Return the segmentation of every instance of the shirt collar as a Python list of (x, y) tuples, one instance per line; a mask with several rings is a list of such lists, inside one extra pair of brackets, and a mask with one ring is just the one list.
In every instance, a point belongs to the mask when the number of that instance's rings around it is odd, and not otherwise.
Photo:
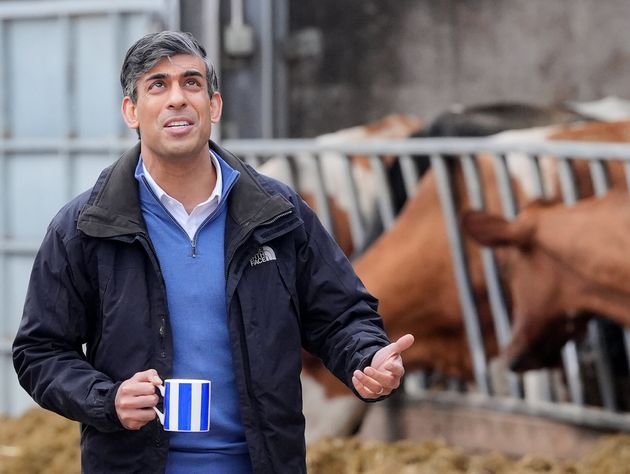
[[(151, 189), (158, 198), (162, 204), (168, 205), (177, 200), (169, 195), (160, 187), (147, 170), (141, 155), (140, 155), (138, 165), (136, 171), (136, 177), (140, 177), (143, 176)], [(209, 149), (209, 153), (211, 161), (215, 169), (216, 175), (216, 182), (213, 191), (207, 200), (197, 205), (196, 207), (205, 205), (215, 200), (220, 203), (223, 192), (223, 180), (221, 167), (217, 157), (213, 151)]]

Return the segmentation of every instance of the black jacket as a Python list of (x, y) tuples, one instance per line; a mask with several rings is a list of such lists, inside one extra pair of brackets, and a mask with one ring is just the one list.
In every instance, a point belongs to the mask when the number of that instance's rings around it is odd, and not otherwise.
[[(139, 144), (102, 172), (94, 187), (67, 204), (51, 222), (34, 264), (21, 323), (13, 347), (14, 364), (22, 386), (44, 407), (81, 423), (82, 470), (86, 473), (163, 473), (168, 449), (168, 437), (157, 420), (136, 431), (124, 430), (117, 417), (113, 401), (119, 384), (137, 372), (155, 368), (163, 379), (171, 376), (172, 350), (166, 294), (159, 263), (142, 218), (134, 172), (140, 149)], [(241, 175), (229, 196), (225, 243), (226, 291), (229, 329), (244, 429), (255, 473), (305, 473), (305, 448), (300, 379), (302, 347), (322, 358), (328, 368), (351, 387), (352, 370), (365, 367), (378, 349), (388, 344), (375, 303), (354, 273), (351, 265), (305, 203), (288, 187), (256, 172), (213, 142), (209, 145)], [(273, 248), (277, 259), (253, 266), (250, 261), (264, 244)]]

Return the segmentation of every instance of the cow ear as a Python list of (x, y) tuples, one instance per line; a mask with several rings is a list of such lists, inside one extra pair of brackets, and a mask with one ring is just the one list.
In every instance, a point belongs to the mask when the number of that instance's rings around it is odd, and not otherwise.
[(493, 215), (483, 211), (469, 210), (463, 212), (461, 220), (463, 231), (474, 240), (480, 244), (486, 246), (493, 247), (513, 245), (520, 246), (524, 246), (528, 245), (533, 234), (532, 229), (514, 222), (510, 222), (501, 216), (497, 215)]

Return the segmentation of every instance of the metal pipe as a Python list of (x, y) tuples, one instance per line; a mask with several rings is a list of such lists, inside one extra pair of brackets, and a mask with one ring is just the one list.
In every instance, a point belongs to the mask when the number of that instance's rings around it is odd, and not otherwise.
[(342, 167), (341, 173), (346, 185), (350, 191), (350, 204), (349, 215), (352, 241), (355, 254), (362, 252), (366, 244), (367, 238), (364, 221), (358, 199), (357, 187), (354, 180), (351, 160), (353, 158), (345, 155), (341, 161)]
[(393, 204), (392, 193), (388, 182), (384, 164), (381, 158), (377, 155), (370, 155), (369, 158), (370, 165), (376, 179), (376, 185), (378, 190), (377, 195), (377, 202), (379, 206), (380, 215), (385, 229), (389, 229), (394, 225), (395, 215)]
[(494, 396), (490, 397), (482, 394), (474, 393), (443, 392), (437, 393), (425, 390), (417, 390), (416, 393), (410, 394), (405, 401), (407, 405), (412, 406), (419, 403), (428, 403), (440, 406), (457, 406), (533, 416), (559, 421), (567, 424), (599, 429), (605, 429), (626, 432), (630, 431), (630, 414), (615, 413), (596, 408), (580, 406), (574, 404), (540, 401), (533, 403), (518, 399)]
[(240, 26), (244, 25), (244, 9), (243, 0), (231, 0), (230, 5), (230, 25), (235, 26)]
[[(221, 32), (220, 9), (220, 0), (203, 0), (201, 9), (202, 23), (205, 27), (200, 39), (205, 46), (212, 65), (219, 76), (221, 71)], [(221, 122), (212, 125), (211, 139), (215, 141), (219, 141), (221, 137), (221, 133), (222, 129)], [(221, 77), (219, 77), (219, 89), (221, 89)]]
[(507, 219), (511, 220), (515, 218), (517, 213), (517, 205), (513, 189), (512, 188), (510, 175), (505, 154), (499, 154), (494, 156), (494, 161), (496, 177), (504, 215)]
[(274, 59), (273, 4), (272, 0), (260, 0), (261, 28), (260, 62), (261, 66), (261, 123), (262, 137), (270, 139), (274, 136), (275, 128), (274, 105)]
[[(481, 252), (482, 263), (495, 330), (499, 346), (502, 350), (509, 344), (511, 337), (511, 326), (509, 316), (494, 254), (490, 248), (482, 247)], [(484, 210), (485, 205), (481, 182), (475, 158), (469, 154), (461, 156), (461, 162), (469, 200), (473, 209)], [(523, 397), (522, 385), (517, 375), (510, 372), (506, 375), (510, 394), (515, 397)]]
[(313, 151), (313, 150), (342, 152), (349, 154), (373, 154), (386, 155), (422, 154), (429, 155), (435, 153), (446, 155), (458, 155), (483, 151), (488, 153), (501, 154), (516, 152), (538, 155), (547, 155), (566, 156), (570, 155), (589, 156), (598, 156), (605, 160), (630, 160), (630, 144), (607, 143), (569, 142), (554, 141), (534, 143), (530, 142), (504, 143), (496, 143), (483, 138), (411, 138), (404, 140), (376, 140), (339, 143), (322, 143), (312, 140), (303, 139), (265, 140), (225, 140), (224, 145), (234, 151), (241, 152), (259, 151), (267, 153)]
[(485, 349), (479, 325), (479, 321), (466, 261), (465, 250), (458, 222), (456, 206), (452, 192), (449, 173), (444, 157), (434, 153), (431, 157), (431, 166), (434, 171), (438, 185), (438, 191), (445, 219), (446, 228), (450, 246), (462, 311), (476, 382), (483, 394), (491, 394), (487, 370)]
[(399, 157), (399, 162), (401, 169), (405, 191), (407, 195), (407, 199), (410, 199), (415, 193), (419, 185), (419, 178), (416, 166), (414, 160), (408, 153)]
[(336, 229), (335, 228), (329, 203), (328, 194), (327, 195), (321, 160), (310, 154), (305, 154), (306, 159), (312, 160), (315, 170), (315, 177), (314, 181), (315, 193), (315, 197), (317, 205), (317, 214), (320, 220), (326, 229), (330, 234), (334, 235)]
[(65, 16), (69, 15), (73, 16), (102, 14), (116, 12), (162, 12), (166, 8), (165, 0), (92, 0), (88, 1), (80, 0), (61, 0), (57, 1), (44, 1), (32, 2), (16, 1), (0, 2), (0, 19), (11, 19), (15, 18), (26, 19)]

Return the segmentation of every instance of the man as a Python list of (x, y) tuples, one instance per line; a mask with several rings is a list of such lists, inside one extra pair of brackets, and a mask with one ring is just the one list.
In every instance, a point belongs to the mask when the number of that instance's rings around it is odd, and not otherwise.
[[(311, 211), (290, 188), (257, 173), (209, 139), (212, 124), (219, 121), (222, 105), (216, 77), (203, 49), (189, 33), (163, 32), (144, 36), (128, 50), (122, 69), (123, 117), (128, 126), (137, 130), (141, 141), (101, 174), (94, 187), (65, 206), (51, 223), (33, 267), (23, 318), (14, 343), (14, 362), (21, 384), (41, 406), (81, 422), (82, 472), (255, 473), (305, 472), (304, 420), (301, 412), (300, 353), (302, 346), (324, 360), (327, 366), (366, 400), (382, 398), (398, 387), (403, 371), (400, 353), (413, 343), (410, 334), (390, 345), (376, 311), (376, 301), (367, 293), (343, 255)], [(155, 418), (156, 387), (170, 377), (208, 379), (212, 381), (211, 430), (207, 433), (166, 433)]]

